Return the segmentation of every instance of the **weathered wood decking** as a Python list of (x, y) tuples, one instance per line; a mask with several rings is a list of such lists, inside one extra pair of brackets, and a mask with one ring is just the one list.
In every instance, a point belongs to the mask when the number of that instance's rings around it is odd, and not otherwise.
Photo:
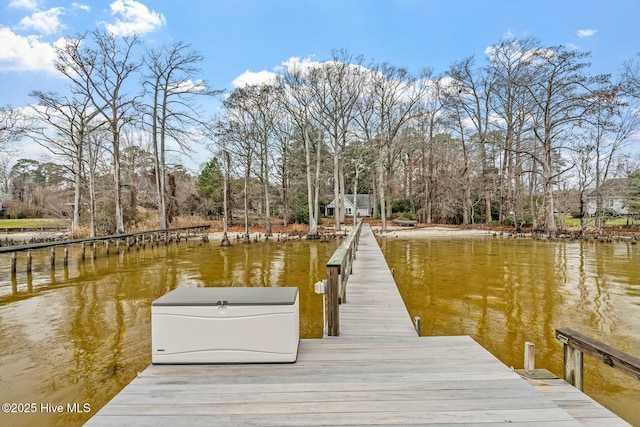
[[(301, 340), (297, 363), (287, 364), (150, 366), (88, 422), (89, 426), (118, 425), (136, 426), (159, 425), (231, 426), (246, 425), (312, 426), (317, 425), (438, 425), (457, 426), (510, 424), (533, 426), (628, 425), (581, 393), (567, 397), (572, 387), (544, 396), (469, 337), (418, 337), (370, 228), (365, 225), (352, 275), (347, 286), (347, 303), (340, 306), (341, 336), (316, 340)], [(575, 408), (588, 406), (596, 409), (586, 415)], [(554, 400), (570, 408), (566, 411), (557, 405)]]
[(359, 243), (352, 269), (352, 273), (346, 287), (346, 303), (340, 306), (340, 337), (366, 337), (370, 336), (403, 337), (416, 337), (417, 334), (382, 252), (368, 224), (363, 224)]

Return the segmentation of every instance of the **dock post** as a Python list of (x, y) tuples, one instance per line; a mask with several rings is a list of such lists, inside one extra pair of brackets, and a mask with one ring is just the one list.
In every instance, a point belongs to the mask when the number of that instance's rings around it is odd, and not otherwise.
[(81, 244), (81, 260), (85, 261), (85, 244), (83, 241)]
[(12, 254), (11, 261), (11, 271), (12, 277), (16, 277), (15, 276), (17, 272), (17, 252), (13, 252)]
[(583, 392), (583, 352), (567, 344), (564, 344), (564, 380), (571, 384), (579, 390)]
[(32, 271), (32, 252), (33, 251), (29, 250), (27, 252), (27, 273), (31, 273)]
[(414, 323), (416, 331), (419, 337), (421, 334), (421, 319), (419, 316), (415, 316), (414, 319)]
[(108, 256), (110, 255), (110, 242), (108, 239), (105, 244), (105, 249), (107, 257)]
[(326, 287), (327, 309), (328, 336), (339, 336), (339, 277), (338, 268), (329, 267), (327, 270), (327, 289)]
[(95, 242), (93, 242), (92, 249), (92, 259), (94, 259), (94, 261), (97, 257), (97, 243)]
[(68, 251), (68, 246), (66, 246), (64, 247), (63, 264), (64, 266), (68, 266), (68, 255), (69, 249)]
[(524, 361), (524, 370), (531, 370), (535, 369), (535, 344), (531, 342), (525, 342)]
[(50, 265), (52, 268), (55, 267), (55, 248), (53, 245), (50, 250)]

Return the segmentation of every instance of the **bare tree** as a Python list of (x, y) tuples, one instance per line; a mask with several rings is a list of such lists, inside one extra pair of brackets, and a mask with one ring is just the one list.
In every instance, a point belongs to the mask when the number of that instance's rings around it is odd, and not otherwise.
[(362, 65), (362, 57), (355, 58), (345, 50), (333, 50), (332, 55), (332, 60), (325, 62), (319, 67), (320, 81), (320, 90), (315, 92), (316, 96), (315, 100), (320, 112), (320, 123), (325, 133), (328, 137), (333, 156), (333, 178), (334, 200), (336, 201), (334, 221), (336, 231), (341, 230), (341, 223), (344, 219), (345, 174), (344, 153), (350, 141), (353, 137), (357, 102), (361, 93), (363, 83), (361, 63)]
[(435, 147), (437, 140), (436, 136), (444, 130), (444, 118), (443, 111), (444, 105), (443, 101), (444, 99), (442, 78), (439, 78), (432, 81), (430, 85), (430, 89), (425, 99), (423, 111), (419, 119), (423, 140), (420, 146), (420, 155), (421, 161), (420, 166), (423, 183), (424, 200), (423, 213), (423, 221), (428, 224), (432, 223), (432, 216), (435, 193), (435, 164), (436, 160)]
[(308, 239), (315, 239), (319, 237), (318, 231), (319, 217), (319, 199), (321, 168), (323, 159), (323, 145), (318, 118), (319, 114), (314, 100), (320, 83), (320, 78), (316, 69), (305, 69), (299, 66), (288, 67), (280, 78), (279, 84), (283, 90), (282, 105), (286, 110), (291, 120), (294, 131), (294, 138), (298, 138), (302, 141), (304, 148), (307, 197), (307, 202), (309, 214), (309, 228)]
[(9, 106), (0, 107), (0, 154), (7, 154), (11, 144), (19, 140), (24, 135), (28, 125), (25, 121), (25, 117), (20, 111)]
[(271, 190), (270, 181), (271, 165), (270, 161), (272, 148), (275, 138), (276, 120), (278, 116), (277, 103), (280, 97), (275, 93), (279, 88), (269, 85), (254, 85), (235, 89), (224, 103), (229, 118), (235, 125), (230, 129), (239, 134), (235, 137), (237, 152), (245, 161), (245, 183), (248, 184), (251, 171), (252, 159), (254, 155), (260, 170), (257, 175), (262, 185), (265, 217), (265, 233), (268, 239), (272, 234), (271, 221)]
[(585, 121), (588, 125), (584, 126), (585, 138), (590, 142), (591, 152), (584, 152), (585, 156), (591, 155), (590, 159), (593, 163), (596, 201), (595, 218), (596, 227), (601, 230), (604, 225), (604, 215), (605, 217), (603, 186), (613, 173), (616, 159), (625, 145), (629, 143), (634, 133), (640, 128), (640, 116), (630, 108), (626, 99), (620, 96), (620, 88), (607, 83), (593, 92), (591, 107), (585, 117)]
[(420, 115), (422, 102), (428, 90), (430, 78), (430, 71), (425, 71), (417, 77), (410, 74), (406, 69), (393, 66), (386, 63), (373, 67), (366, 78), (362, 99), (359, 105), (360, 111), (357, 119), (361, 130), (367, 140), (372, 144), (375, 151), (378, 155), (377, 174), (378, 196), (381, 208), (382, 231), (386, 231), (387, 217), (390, 212), (391, 203), (386, 201), (389, 194), (389, 181), (394, 165), (401, 150), (399, 143), (401, 131), (410, 121)]
[[(466, 146), (466, 142), (471, 142), (470, 136), (477, 146), (480, 154), (481, 176), (484, 203), (485, 223), (491, 224), (492, 167), (488, 162), (488, 147), (490, 110), (490, 100), (493, 94), (495, 84), (492, 74), (482, 70), (474, 70), (474, 58), (470, 57), (462, 61), (456, 63), (449, 69), (448, 74), (452, 79), (449, 99), (453, 102), (456, 113), (456, 127), (461, 135), (465, 157), (465, 162), (463, 178), (463, 186), (465, 194), (465, 208), (463, 214), (466, 218), (464, 224), (469, 225), (469, 214), (472, 202), (470, 192), (469, 150)], [(465, 135), (464, 129), (467, 121), (471, 123), (471, 135)]]
[(525, 87), (531, 79), (529, 57), (540, 45), (538, 40), (531, 38), (504, 40), (490, 50), (488, 57), (490, 72), (495, 85), (490, 100), (493, 113), (499, 117), (498, 126), (503, 136), (500, 166), (500, 187), (499, 220), (502, 224), (511, 211), (516, 231), (520, 231), (524, 216), (522, 198), (524, 194), (523, 184), (524, 164), (531, 147), (526, 147), (528, 105), (532, 101)]
[(634, 98), (636, 101), (640, 101), (640, 52), (632, 58), (624, 62), (620, 82), (620, 86), (624, 95)]
[(566, 171), (557, 163), (561, 152), (567, 145), (568, 131), (582, 119), (588, 108), (590, 94), (589, 85), (597, 79), (588, 77), (585, 73), (590, 65), (584, 61), (590, 53), (568, 50), (562, 46), (550, 48), (536, 48), (529, 57), (528, 64), (531, 68), (531, 81), (521, 83), (529, 93), (533, 102), (530, 106), (534, 134), (540, 148), (540, 153), (533, 153), (532, 156), (542, 169), (542, 182), (544, 189), (545, 211), (545, 232), (552, 238), (557, 235), (553, 186), (557, 184), (558, 178)]
[(83, 171), (85, 160), (85, 152), (88, 135), (104, 123), (95, 119), (99, 113), (97, 110), (89, 111), (89, 99), (85, 98), (81, 100), (61, 96), (52, 92), (32, 91), (31, 96), (35, 98), (37, 105), (32, 108), (36, 116), (43, 122), (44, 126), (33, 128), (30, 133), (35, 141), (56, 156), (66, 160), (63, 164), (72, 173), (74, 188), (74, 199), (71, 233), (74, 237), (78, 231), (80, 223), (81, 199), (83, 184)]
[(134, 57), (135, 49), (141, 42), (137, 35), (130, 35), (119, 38), (113, 34), (97, 30), (73, 39), (66, 39), (64, 45), (56, 49), (57, 57), (55, 63), (55, 68), (71, 80), (73, 93), (89, 99), (93, 108), (100, 112), (110, 130), (113, 165), (116, 210), (115, 214), (116, 232), (124, 233), (124, 224), (121, 195), (122, 194), (120, 170), (120, 130), (133, 118), (135, 97), (127, 93), (125, 83), (140, 68), (140, 62)]
[(149, 99), (145, 106), (145, 115), (152, 141), (155, 166), (155, 180), (160, 228), (168, 228), (167, 177), (167, 162), (166, 157), (169, 140), (174, 142), (179, 149), (187, 152), (190, 138), (190, 129), (199, 124), (199, 114), (195, 100), (196, 95), (214, 95), (221, 92), (209, 90), (203, 82), (192, 81), (199, 71), (197, 65), (203, 60), (203, 56), (182, 41), (147, 51), (144, 60), (144, 73), (142, 84)]

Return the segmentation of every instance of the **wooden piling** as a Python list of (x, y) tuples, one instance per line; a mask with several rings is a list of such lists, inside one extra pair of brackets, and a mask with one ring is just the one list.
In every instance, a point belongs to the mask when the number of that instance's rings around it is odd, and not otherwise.
[(17, 272), (17, 252), (13, 252), (12, 254), (11, 261), (11, 271), (12, 277), (16, 277), (15, 276)]
[(81, 260), (84, 261), (85, 259), (85, 243), (83, 243), (85, 242), (81, 243)]
[(531, 370), (535, 369), (535, 344), (530, 342), (525, 342), (524, 359), (524, 370)]
[(94, 259), (94, 261), (97, 257), (97, 244), (95, 241), (92, 246), (92, 259)]
[(27, 252), (27, 273), (31, 273), (32, 271), (32, 252), (33, 251), (29, 250)]
[(64, 266), (68, 266), (68, 253), (69, 251), (68, 246), (66, 246), (64, 247), (63, 264)]
[(416, 331), (419, 337), (421, 334), (421, 319), (419, 316), (415, 316), (414, 319), (414, 324)]
[(51, 247), (50, 252), (50, 265), (52, 268), (55, 267), (55, 247)]

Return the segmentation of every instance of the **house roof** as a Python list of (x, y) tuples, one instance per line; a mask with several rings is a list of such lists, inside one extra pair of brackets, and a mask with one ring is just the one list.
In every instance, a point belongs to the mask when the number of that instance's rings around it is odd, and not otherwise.
[[(356, 209), (367, 209), (371, 208), (373, 204), (372, 197), (368, 194), (356, 194)], [(354, 203), (354, 194), (346, 194), (345, 198), (353, 207)], [(335, 207), (336, 203), (334, 198), (326, 207)]]
[[(606, 181), (601, 185), (601, 189), (602, 193), (605, 197), (624, 197), (628, 189), (629, 183), (627, 178), (616, 178), (614, 179), (610, 179)], [(587, 198), (596, 198), (596, 190), (594, 189), (587, 193)]]

